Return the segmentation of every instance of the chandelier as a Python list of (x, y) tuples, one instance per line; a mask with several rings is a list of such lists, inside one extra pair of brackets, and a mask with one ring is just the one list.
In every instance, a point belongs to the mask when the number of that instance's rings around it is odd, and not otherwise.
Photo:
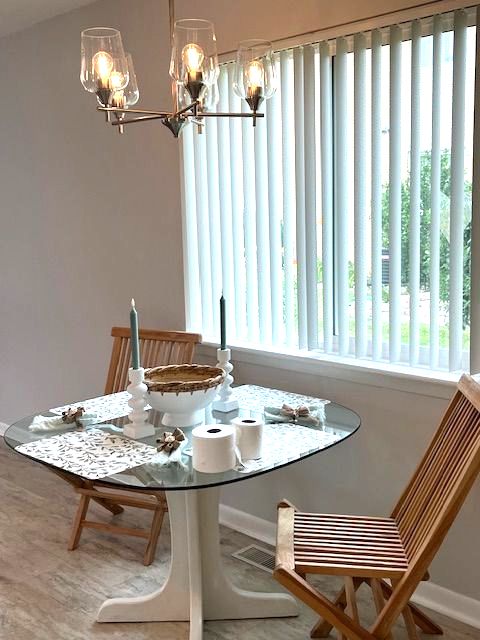
[(123, 134), (125, 124), (159, 119), (177, 138), (187, 122), (193, 122), (201, 134), (206, 117), (232, 117), (251, 118), (254, 127), (258, 118), (265, 117), (258, 110), (263, 101), (272, 96), (276, 88), (276, 82), (271, 43), (261, 40), (247, 40), (239, 42), (233, 80), (233, 88), (236, 94), (248, 104), (250, 111), (234, 113), (213, 111), (219, 99), (218, 81), (219, 66), (214, 27), (210, 21), (201, 19), (182, 19), (174, 22), (171, 14), (171, 55), (169, 72), (172, 79), (173, 110), (169, 111), (134, 108), (140, 97), (132, 57), (124, 50), (121, 33), (116, 29), (108, 27), (95, 27), (84, 30), (81, 34), (81, 82), (86, 91), (96, 94), (97, 110), (105, 112), (107, 120)]

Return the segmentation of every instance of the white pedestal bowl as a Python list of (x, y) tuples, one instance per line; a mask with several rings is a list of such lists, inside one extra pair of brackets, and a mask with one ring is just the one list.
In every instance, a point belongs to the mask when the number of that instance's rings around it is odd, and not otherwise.
[(169, 426), (188, 427), (201, 423), (203, 419), (203, 409), (211, 404), (224, 380), (226, 374), (221, 368), (204, 365), (191, 364), (193, 365), (169, 365), (145, 370), (145, 383), (148, 389), (147, 394), (147, 401), (154, 409), (163, 413), (162, 424)]

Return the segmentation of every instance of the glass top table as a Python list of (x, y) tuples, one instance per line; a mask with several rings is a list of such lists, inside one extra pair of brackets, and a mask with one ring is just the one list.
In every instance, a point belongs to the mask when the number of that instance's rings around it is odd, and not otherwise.
[[(117, 489), (121, 488), (151, 493), (157, 490), (166, 490), (171, 534), (171, 556), (169, 573), (164, 583), (151, 593), (133, 597), (110, 598), (102, 604), (97, 615), (97, 622), (145, 622), (190, 621), (189, 640), (202, 640), (204, 620), (231, 620), (294, 616), (298, 614), (297, 602), (287, 593), (260, 593), (237, 588), (224, 571), (220, 551), (219, 516), (220, 486), (252, 478), (300, 461), (340, 443), (358, 430), (361, 420), (355, 412), (338, 404), (283, 391), (250, 385), (234, 388), (240, 410), (226, 414), (206, 410), (205, 423), (229, 424), (235, 417), (263, 419), (264, 407), (281, 407), (284, 403), (294, 408), (325, 402), (325, 419), (319, 427), (290, 423), (265, 424), (261, 459), (256, 461), (243, 461), (244, 465), (224, 473), (210, 474), (194, 471), (188, 449), (192, 428), (184, 429), (188, 441), (180, 464), (159, 465), (149, 462), (94, 481)], [(121, 435), (128, 411), (128, 394), (124, 392), (89, 401), (72, 403), (90, 412), (92, 403), (100, 408), (95, 412), (105, 418), (93, 427), (102, 433)], [(39, 440), (48, 446), (48, 439), (76, 429), (69, 425), (60, 431), (35, 433), (29, 429), (34, 415), (14, 423), (5, 433), (5, 441), (12, 448)], [(83, 475), (64, 472), (63, 467), (46, 464), (49, 468), (62, 474), (65, 480), (78, 487), (88, 482)], [(142, 439), (141, 443), (156, 446), (156, 440), (166, 428), (161, 423), (162, 415), (152, 410), (150, 420), (159, 430), (156, 436)], [(56, 414), (46, 410), (42, 415), (51, 416), (60, 414), (57, 408)]]
[[(354, 433), (360, 426), (360, 417), (348, 408), (332, 402), (325, 402), (325, 421), (319, 426), (283, 422), (266, 425), (264, 432), (262, 459), (252, 462), (248, 461), (232, 470), (221, 473), (202, 473), (193, 469), (190, 444), (192, 427), (183, 428), (188, 444), (182, 448), (181, 463), (163, 464), (153, 461), (99, 479), (94, 482), (125, 488), (169, 491), (206, 488), (241, 481), (294, 463), (334, 446)], [(320, 399), (252, 385), (244, 385), (235, 389), (240, 409), (226, 414), (206, 409), (205, 420), (207, 424), (219, 423), (228, 424), (237, 416), (244, 418), (263, 419), (265, 406), (281, 406), (285, 403), (295, 407), (303, 404), (312, 405), (323, 402)], [(15, 423), (7, 429), (4, 437), (7, 444), (14, 449), (19, 445), (46, 439), (77, 429), (74, 425), (65, 425), (64, 429), (47, 432), (32, 432), (29, 428), (34, 416), (29, 416)], [(111, 396), (110, 412), (113, 417), (92, 427), (113, 434), (122, 435), (122, 425), (127, 421), (125, 413), (127, 393)], [(151, 409), (149, 419), (157, 429), (156, 435), (140, 440), (145, 444), (156, 446), (156, 440), (164, 430), (172, 429), (161, 424), (162, 414)], [(88, 401), (73, 404), (88, 406)], [(49, 410), (41, 415), (54, 416)]]

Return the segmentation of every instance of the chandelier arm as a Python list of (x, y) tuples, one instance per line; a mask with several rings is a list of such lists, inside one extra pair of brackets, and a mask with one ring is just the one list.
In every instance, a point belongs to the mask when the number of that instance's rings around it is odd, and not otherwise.
[(197, 100), (191, 103), (185, 107), (177, 111), (173, 114), (169, 114), (171, 115), (175, 118), (190, 111), (195, 111), (195, 107), (199, 106), (199, 101)]
[(146, 116), (142, 116), (131, 118), (111, 122), (112, 126), (119, 126), (133, 123), (159, 119), (164, 121), (167, 116), (163, 115), (148, 115)]
[(250, 113), (237, 112), (199, 112), (197, 114), (197, 118), (210, 117), (228, 117), (251, 118), (262, 118), (266, 115), (263, 113), (258, 113), (254, 112)]
[(105, 107), (97, 106), (97, 110), (105, 112), (116, 113), (122, 113), (126, 114), (133, 113), (131, 114), (149, 115), (161, 117), (170, 117), (173, 115), (172, 112), (166, 111), (159, 111), (140, 109), (125, 108), (109, 107)]

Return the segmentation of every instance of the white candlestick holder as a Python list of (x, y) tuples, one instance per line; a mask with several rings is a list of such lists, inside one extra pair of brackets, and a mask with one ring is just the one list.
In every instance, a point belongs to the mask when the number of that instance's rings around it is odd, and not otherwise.
[(212, 404), (212, 408), (217, 411), (224, 412), (228, 412), (233, 411), (239, 408), (238, 401), (233, 397), (233, 393), (231, 386), (234, 380), (233, 376), (231, 374), (233, 367), (230, 361), (231, 353), (231, 349), (225, 348), (227, 349), (217, 349), (217, 366), (221, 368), (225, 371), (226, 375), (225, 379), (216, 398)]
[(132, 410), (128, 416), (130, 422), (124, 425), (123, 430), (124, 435), (133, 439), (138, 439), (150, 436), (155, 435), (154, 425), (147, 421), (148, 417), (147, 403), (146, 398), (147, 387), (144, 381), (144, 368), (141, 367), (137, 369), (129, 368), (128, 375), (130, 381), (127, 390), (131, 396), (128, 403)]

